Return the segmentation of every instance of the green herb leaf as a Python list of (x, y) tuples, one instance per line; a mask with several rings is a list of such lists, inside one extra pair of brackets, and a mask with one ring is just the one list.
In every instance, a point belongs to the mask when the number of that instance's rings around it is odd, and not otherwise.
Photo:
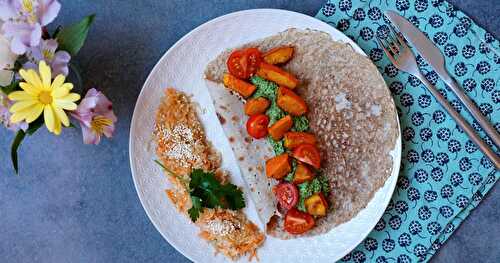
[(236, 210), (241, 209), (245, 207), (245, 203), (244, 201), (243, 192), (235, 185), (231, 184), (227, 184), (222, 186), (221, 190), (224, 194), (224, 200), (227, 205), (227, 208), (234, 210)]
[(203, 208), (202, 207), (202, 201), (199, 197), (193, 196), (191, 196), (192, 206), (188, 211), (188, 213), (192, 221), (194, 222), (198, 219), (201, 212)]
[(191, 179), (189, 185), (191, 199), (193, 200), (193, 205), (189, 212), (190, 215), (193, 222), (197, 219), (196, 215), (200, 213), (203, 207), (212, 208), (220, 207), (221, 208), (226, 208), (236, 210), (243, 208), (245, 205), (242, 191), (235, 185), (230, 183), (222, 185), (216, 178), (213, 172), (205, 172), (200, 169), (194, 169), (191, 174)]
[(18, 149), (20, 145), (24, 139), (26, 135), (26, 134), (23, 130), (19, 130), (16, 135), (11, 147), (11, 157), (14, 169), (17, 175), (18, 173)]
[(86, 38), (90, 27), (95, 17), (95, 13), (84, 18), (80, 22), (61, 29), (58, 33), (56, 37), (59, 44), (59, 49), (64, 50), (68, 52), (73, 56), (77, 54), (84, 44)]

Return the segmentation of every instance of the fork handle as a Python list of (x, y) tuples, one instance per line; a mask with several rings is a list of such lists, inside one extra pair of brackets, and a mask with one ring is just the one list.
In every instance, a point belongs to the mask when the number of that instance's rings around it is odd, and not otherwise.
[[(449, 103), (427, 79), (420, 72), (415, 75), (428, 89), (431, 93), (441, 105), (454, 119), (460, 127), (470, 138), (472, 142), (476, 144), (479, 148), (492, 162), (498, 171), (500, 168), (500, 157), (481, 139), (475, 131), (469, 124)], [(479, 112), (480, 116), (482, 114)], [(472, 106), (473, 105), (471, 101)]]
[(492, 139), (497, 148), (500, 148), (500, 136), (496, 130), (485, 117), (477, 107), (475, 103), (466, 95), (461, 87), (457, 83), (454, 79), (450, 79), (449, 81), (445, 81), (447, 85), (448, 85), (458, 98), (471, 114), (475, 119), (488, 136)]

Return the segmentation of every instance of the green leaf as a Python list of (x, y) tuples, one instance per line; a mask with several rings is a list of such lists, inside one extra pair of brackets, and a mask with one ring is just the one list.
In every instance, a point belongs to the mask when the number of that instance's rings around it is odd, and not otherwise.
[(235, 185), (231, 184), (227, 184), (223, 186), (221, 190), (223, 191), (224, 195), (224, 200), (227, 205), (228, 209), (236, 210), (241, 209), (245, 207), (244, 197), (243, 196), (243, 192)]
[(26, 132), (26, 134), (31, 135), (33, 135), (39, 128), (43, 126), (44, 122), (44, 118), (42, 114), (41, 116), (34, 121), (35, 122), (30, 123)]
[(192, 222), (196, 222), (197, 218), (198, 219), (201, 212), (203, 208), (202, 207), (202, 201), (199, 197), (193, 196), (191, 196), (192, 206), (188, 211), (188, 213), (192, 221)]
[[(191, 179), (189, 185), (191, 199), (198, 198), (202, 207), (213, 208), (220, 207), (235, 210), (241, 209), (245, 206), (243, 193), (236, 185), (228, 183), (223, 185), (216, 178), (214, 173), (210, 172), (205, 172), (200, 169), (194, 169), (191, 174)], [(193, 214), (197, 210), (194, 203), (193, 205)]]
[(68, 52), (73, 56), (77, 54), (84, 44), (86, 38), (90, 27), (95, 17), (95, 13), (84, 18), (79, 22), (68, 27), (62, 28), (59, 32), (56, 37), (59, 44), (59, 49), (64, 50)]
[(8, 94), (7, 95), (16, 90), (19, 90), (19, 80), (13, 80), (8, 86), (4, 86), (0, 87), (0, 89), (4, 94)]
[(16, 135), (11, 147), (11, 157), (13, 165), (14, 170), (15, 169), (17, 175), (18, 173), (18, 153), (17, 155), (18, 149), (19, 147), (24, 138), (25, 138), (26, 134), (23, 130), (19, 130)]

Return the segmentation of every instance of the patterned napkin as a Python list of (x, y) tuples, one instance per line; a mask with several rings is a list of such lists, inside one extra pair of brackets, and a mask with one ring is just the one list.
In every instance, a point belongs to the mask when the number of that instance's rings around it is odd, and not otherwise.
[[(402, 165), (396, 190), (383, 217), (366, 240), (341, 260), (353, 262), (407, 262), (428, 261), (460, 224), (481, 201), (483, 197), (494, 185), (500, 176), (491, 163), (456, 125), (454, 121), (417, 79), (397, 70), (388, 60), (376, 43), (375, 36), (386, 37), (389, 30), (383, 16), (384, 10), (396, 10), (428, 35), (439, 47), (446, 58), (446, 64), (450, 72), (478, 105), (484, 115), (500, 130), (500, 55), (499, 41), (477, 25), (468, 17), (443, 0), (338, 0), (327, 2), (318, 13), (316, 17), (330, 24), (346, 34), (357, 43), (377, 66), (392, 92), (399, 114), (403, 137)], [(467, 120), (472, 120), (468, 113), (430, 67), (420, 58), (419, 63), (428, 80), (438, 87), (440, 91)], [(473, 126), (485, 138), (478, 125), (474, 122)]]

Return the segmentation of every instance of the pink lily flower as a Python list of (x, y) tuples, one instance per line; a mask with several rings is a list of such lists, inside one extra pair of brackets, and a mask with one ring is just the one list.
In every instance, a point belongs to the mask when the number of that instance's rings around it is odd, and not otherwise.
[(82, 131), (84, 144), (99, 144), (102, 136), (103, 135), (110, 139), (114, 132), (117, 119), (113, 111), (111, 101), (101, 92), (92, 87), (87, 93), (80, 103), (75, 111), (71, 113), (72, 117), (79, 121)]

